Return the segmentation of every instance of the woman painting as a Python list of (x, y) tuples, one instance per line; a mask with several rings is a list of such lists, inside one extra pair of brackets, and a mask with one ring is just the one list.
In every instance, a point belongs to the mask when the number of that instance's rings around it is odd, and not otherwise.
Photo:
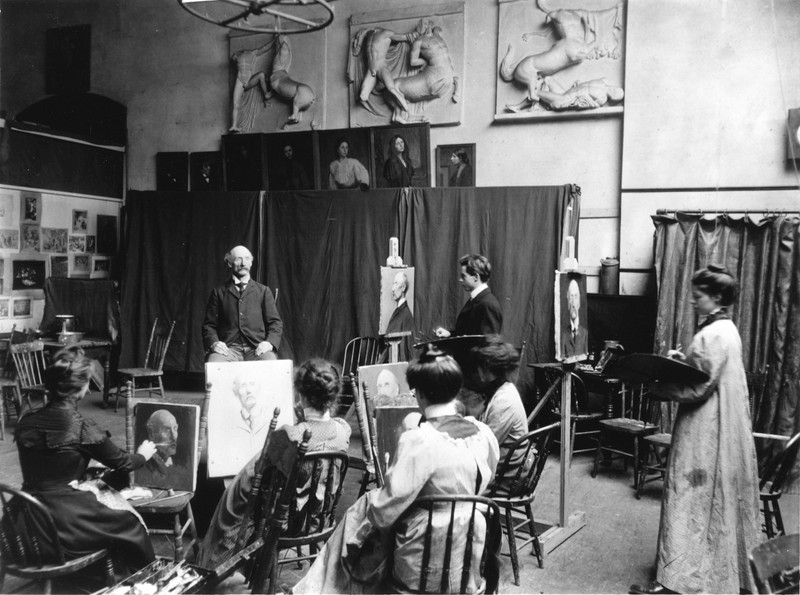
[(669, 354), (707, 373), (710, 380), (701, 384), (652, 383), (651, 393), (658, 398), (676, 401), (678, 405), (665, 481), (658, 540), (656, 583), (630, 586), (633, 593), (686, 593), (713, 592), (734, 593), (749, 590), (748, 553), (759, 542), (760, 528), (757, 462), (749, 412), (748, 396), (740, 336), (726, 309), (735, 299), (736, 282), (726, 268), (711, 265), (695, 273), (692, 279), (692, 304), (702, 320), (685, 357), (677, 351)]
[[(91, 460), (95, 459), (112, 469), (129, 472), (144, 465), (155, 453), (156, 447), (152, 441), (143, 441), (135, 455), (130, 455), (116, 446), (92, 420), (83, 418), (77, 410), (77, 405), (87, 392), (92, 366), (81, 348), (73, 346), (59, 351), (46, 371), (44, 379), (50, 402), (43, 408), (23, 415), (15, 433), (23, 479), (23, 489), (41, 501), (51, 511), (59, 538), (69, 556), (76, 557), (104, 548), (110, 549), (118, 566), (126, 565), (128, 570), (138, 570), (154, 560), (154, 553), (146, 528), (141, 519), (122, 496), (100, 480), (81, 481)], [(45, 543), (50, 536), (42, 536)]]
[(474, 186), (473, 172), (467, 151), (462, 147), (452, 152), (450, 159), (452, 173), (449, 180), (449, 187), (469, 187)]
[(337, 159), (331, 162), (329, 168), (329, 189), (333, 190), (338, 189), (345, 189), (360, 188), (366, 191), (369, 187), (369, 174), (366, 168), (356, 159), (348, 157), (350, 146), (348, 140), (342, 139), (337, 142)]
[[(351, 428), (343, 419), (331, 417), (330, 412), (335, 406), (341, 390), (340, 374), (334, 364), (323, 359), (308, 359), (296, 369), (294, 376), (294, 387), (303, 408), (304, 420), (293, 426), (283, 426), (272, 433), (267, 454), (267, 466), (264, 481), (269, 481), (270, 473), (276, 470), (287, 476), (293, 463), (295, 449), (290, 446), (300, 443), (306, 429), (312, 432), (308, 450), (348, 450)], [(217, 507), (201, 547), (198, 563), (205, 568), (214, 568), (226, 560), (233, 552), (243, 518), (246, 511), (256, 465), (260, 456), (259, 452), (245, 465), (225, 491)], [(302, 511), (306, 506), (320, 504), (307, 491), (307, 485), (311, 478), (300, 473), (297, 490), (297, 510)]]
[(408, 151), (408, 146), (404, 138), (400, 135), (394, 135), (390, 143), (388, 157), (384, 165), (384, 170), (383, 174), (388, 183), (389, 187), (404, 187), (413, 186), (412, 181), (415, 171), (410, 159)]
[[(388, 579), (412, 592), (418, 590), (423, 544), (428, 512), (412, 507), (417, 497), (441, 494), (481, 494), (489, 484), (498, 460), (498, 444), (490, 429), (473, 418), (459, 416), (456, 411), (455, 396), (462, 384), (463, 377), (456, 360), (428, 344), (419, 359), (408, 365), (407, 378), (423, 414), (423, 421), (401, 434), (394, 462), (386, 473), (384, 486), (361, 497), (348, 511), (304, 578), (292, 589), (293, 593), (322, 593), (387, 592), (383, 580)], [(482, 592), (485, 585), (480, 573), (480, 561), (483, 553), (485, 532), (480, 514), (476, 520), (473, 548), (472, 572), (466, 593)], [(442, 561), (450, 513), (448, 508), (441, 519), (434, 517), (434, 524), (443, 531), (439, 536), (434, 535), (430, 566), (434, 569), (428, 578), (428, 585), (440, 585), (443, 568), (435, 568), (437, 559)], [(460, 561), (463, 557), (471, 510), (456, 515), (451, 560)], [(391, 567), (386, 578), (376, 571), (387, 558), (365, 562), (375, 544), (370, 539), (392, 544)], [(449, 568), (453, 592), (459, 591), (461, 568), (454, 565)]]
[[(519, 393), (513, 382), (514, 376), (518, 370), (520, 358), (518, 350), (512, 345), (503, 341), (499, 335), (489, 335), (483, 344), (472, 349), (472, 356), (476, 362), (481, 394), (485, 400), (476, 416), (492, 430), (500, 446), (500, 461), (504, 460), (514, 442), (528, 432), (527, 416)], [(495, 483), (499, 483), (498, 493), (504, 493), (504, 483), (506, 479), (511, 483), (519, 468), (524, 462), (524, 450), (520, 450), (507, 468), (507, 477), (495, 477)]]

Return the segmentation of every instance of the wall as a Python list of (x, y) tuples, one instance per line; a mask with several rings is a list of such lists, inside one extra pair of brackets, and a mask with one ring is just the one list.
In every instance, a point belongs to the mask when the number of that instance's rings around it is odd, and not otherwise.
[[(797, 176), (780, 156), (787, 108), (799, 105), (800, 5), (794, 0), (705, 0), (637, 0), (628, 4), (624, 115), (599, 119), (494, 124), (499, 12), (497, 0), (467, 0), (466, 5), (464, 120), (460, 126), (432, 128), (431, 145), (477, 142), (477, 184), (484, 186), (578, 184), (583, 192), (579, 261), (585, 266), (598, 266), (601, 257), (623, 254), (622, 292), (642, 293), (649, 275), (653, 205), (673, 208), (670, 196), (641, 201), (641, 191), (722, 188), (797, 188)], [(228, 40), (226, 31), (192, 17), (171, 0), (73, 0), (65, 3), (42, 0), (1, 0), (0, 5), (0, 107), (11, 115), (43, 96), (44, 32), (48, 27), (92, 23), (92, 90), (125, 104), (129, 111), (128, 173), (131, 189), (155, 188), (155, 154), (160, 151), (215, 151), (229, 124)], [(352, 0), (335, 2), (336, 20), (327, 30), (327, 103), (324, 107), (326, 128), (348, 126), (348, 91), (345, 78), (350, 14), (388, 7), (416, 6), (420, 1)], [(783, 208), (785, 199), (765, 193), (764, 208)], [(681, 203), (701, 209), (703, 196), (694, 194)], [(596, 0), (596, 8), (605, 8), (615, 2)], [(589, 291), (597, 290), (597, 279), (590, 279)], [(443, 4), (446, 0), (429, 0), (428, 5)], [(549, 2), (569, 7), (568, 0)]]

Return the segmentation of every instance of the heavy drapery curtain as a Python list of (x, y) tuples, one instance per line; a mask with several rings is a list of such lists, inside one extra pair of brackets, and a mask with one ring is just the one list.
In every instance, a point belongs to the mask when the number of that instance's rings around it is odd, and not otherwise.
[(697, 318), (690, 303), (692, 274), (711, 262), (726, 266), (739, 279), (740, 291), (731, 313), (742, 337), (744, 366), (747, 371), (762, 371), (768, 365), (768, 383), (762, 400), (754, 415), (754, 430), (789, 436), (800, 430), (800, 413), (798, 406), (800, 391), (800, 216), (793, 214), (775, 214), (753, 222), (750, 217), (716, 216), (677, 213), (652, 217), (656, 227), (654, 250), (655, 269), (658, 282), (658, 308), (654, 352), (662, 354), (681, 345), (685, 350), (696, 330)]
[(504, 336), (515, 345), (527, 341), (526, 362), (552, 361), (554, 349), (553, 314), (553, 274), (558, 265), (564, 234), (579, 213), (579, 189), (574, 186), (543, 187), (425, 189), (421, 188), (350, 191), (268, 192), (259, 203), (258, 193), (221, 193), (131, 192), (128, 197), (122, 296), (122, 365), (131, 365), (144, 356), (151, 321), (157, 315), (177, 320), (165, 370), (202, 372), (204, 351), (199, 333), (209, 292), (226, 278), (223, 254), (237, 243), (253, 247), (255, 279), (279, 290), (278, 307), (284, 322), (284, 340), (279, 355), (299, 361), (313, 355), (340, 361), (349, 338), (378, 333), (380, 301), (380, 265), (385, 265), (390, 237), (398, 237), (404, 263), (416, 267), (415, 316), (420, 340), (431, 336), (434, 325), (452, 326), (466, 297), (458, 281), (458, 258), (466, 253), (484, 253), (494, 265), (490, 285), (504, 312)]
[(211, 289), (224, 281), (228, 271), (223, 259), (225, 253), (237, 244), (257, 246), (259, 192), (209, 192), (199, 193), (130, 191), (127, 197), (125, 212), (126, 227), (123, 237), (123, 261), (121, 303), (122, 322), (120, 366), (141, 365), (146, 352), (151, 326), (156, 316), (163, 321), (177, 321), (164, 366), (166, 370), (203, 371), (204, 354), (200, 328)]

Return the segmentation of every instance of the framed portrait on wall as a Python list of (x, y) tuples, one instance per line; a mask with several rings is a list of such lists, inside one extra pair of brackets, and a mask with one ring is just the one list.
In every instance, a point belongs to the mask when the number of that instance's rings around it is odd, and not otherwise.
[(189, 157), (189, 152), (159, 152), (156, 156), (156, 190), (173, 191), (188, 191)]
[(88, 210), (74, 210), (72, 212), (72, 223), (71, 232), (74, 234), (84, 234), (87, 232), (88, 224)]
[(42, 201), (41, 193), (32, 191), (22, 191), (20, 195), (20, 204), (21, 208), (20, 215), (20, 219), (21, 223), (41, 223)]
[(220, 191), (224, 189), (224, 184), (222, 160), (222, 151), (209, 151), (207, 152), (194, 152), (190, 154), (190, 191)]
[(429, 161), (430, 129), (429, 123), (412, 125), (376, 127), (370, 129), (373, 163), (374, 187), (380, 188), (389, 187), (430, 187)]
[(476, 158), (476, 144), (469, 144), (440, 145), (436, 147), (436, 187), (470, 187), (475, 186)]
[(375, 187), (370, 173), (371, 153), (371, 145), (369, 129), (337, 129), (318, 132), (318, 167), (321, 189), (349, 189), (360, 188), (364, 190), (371, 187)]
[(86, 236), (82, 235), (69, 235), (69, 252), (85, 252)]
[(12, 313), (14, 318), (32, 318), (32, 302), (31, 298), (15, 298), (12, 303)]
[(229, 191), (246, 190), (261, 190), (267, 187), (265, 176), (266, 168), (262, 134), (230, 134), (222, 137), (223, 143), (223, 153), (225, 189)]
[(265, 135), (265, 140), (267, 167), (267, 185), (270, 191), (293, 191), (312, 190), (317, 188), (316, 177), (317, 167), (315, 158), (317, 154), (316, 135), (313, 131), (303, 132), (274, 133)]

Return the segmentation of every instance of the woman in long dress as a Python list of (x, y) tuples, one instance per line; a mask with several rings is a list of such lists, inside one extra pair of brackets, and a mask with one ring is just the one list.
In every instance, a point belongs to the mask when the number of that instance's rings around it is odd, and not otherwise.
[[(341, 389), (340, 373), (332, 362), (313, 357), (301, 364), (294, 373), (294, 386), (303, 407), (304, 420), (293, 426), (283, 426), (275, 431), (271, 437), (267, 453), (267, 466), (264, 481), (269, 481), (270, 473), (278, 471), (287, 476), (293, 463), (295, 450), (292, 446), (300, 443), (306, 429), (312, 432), (308, 450), (336, 450), (347, 451), (351, 432), (350, 426), (343, 419), (331, 417), (330, 412), (336, 405)], [(256, 465), (261, 455), (260, 451), (245, 466), (226, 489), (218, 504), (200, 550), (198, 565), (211, 569), (221, 564), (232, 554), (247, 507)], [(320, 503), (315, 494), (309, 494), (310, 470), (303, 468), (298, 479), (296, 510), (310, 512), (308, 506), (317, 507)], [(252, 532), (252, 519), (248, 519), (248, 534)], [(338, 473), (334, 473), (334, 481), (338, 481)], [(324, 487), (324, 478), (319, 485)]]
[[(145, 525), (140, 517), (120, 494), (100, 480), (82, 481), (92, 458), (112, 469), (129, 472), (144, 465), (157, 450), (153, 441), (145, 440), (135, 454), (131, 455), (117, 447), (106, 432), (100, 429), (93, 420), (82, 417), (76, 407), (88, 390), (92, 365), (80, 347), (71, 346), (58, 352), (45, 372), (44, 379), (50, 401), (44, 408), (28, 413), (21, 418), (16, 430), (16, 439), (23, 478), (23, 489), (41, 501), (51, 512), (59, 539), (69, 557), (76, 557), (109, 547), (119, 571), (138, 570), (154, 560), (154, 553)], [(41, 543), (46, 544), (52, 536), (43, 534)]]
[(409, 155), (409, 148), (405, 139), (400, 135), (394, 135), (389, 146), (389, 155), (384, 165), (384, 169), (383, 174), (388, 183), (388, 187), (408, 187), (413, 185), (412, 181), (415, 171)]
[(359, 188), (366, 191), (369, 187), (369, 173), (365, 167), (361, 162), (354, 158), (349, 157), (350, 144), (346, 139), (340, 139), (337, 144), (337, 159), (330, 162), (329, 169), (329, 179), (328, 186), (330, 190), (343, 189), (350, 189)]
[(710, 377), (707, 382), (697, 384), (655, 383), (650, 390), (656, 397), (676, 401), (679, 405), (672, 433), (672, 442), (665, 481), (658, 540), (657, 565), (657, 581), (646, 585), (631, 585), (632, 593), (735, 593), (750, 589), (748, 570), (748, 554), (760, 540), (759, 500), (757, 462), (750, 418), (748, 397), (740, 337), (726, 310), (735, 298), (736, 281), (725, 268), (711, 265), (695, 273), (692, 280), (692, 303), (703, 320), (685, 356), (685, 362), (706, 372)]
[[(423, 421), (401, 434), (395, 461), (386, 474), (385, 485), (364, 495), (348, 510), (306, 575), (293, 589), (293, 593), (334, 593), (387, 592), (382, 580), (389, 580), (415, 592), (418, 588), (427, 511), (411, 507), (420, 496), (482, 493), (491, 481), (499, 456), (497, 441), (489, 428), (473, 418), (458, 416), (454, 400), (464, 377), (454, 359), (429, 344), (417, 361), (408, 366), (407, 378), (423, 414)], [(427, 585), (437, 588), (441, 581), (445, 538), (450, 515), (449, 508), (440, 516), (434, 515), (434, 524), (441, 532), (432, 539), (431, 572)], [(471, 577), (467, 589), (468, 593), (482, 592), (485, 585), (480, 575), (480, 562), (484, 549), (485, 527), (479, 514), (476, 519)], [(471, 506), (456, 513), (452, 561), (463, 560)], [(451, 592), (459, 592), (462, 567), (454, 565), (450, 567)], [(379, 543), (394, 551), (381, 557), (374, 555)], [(391, 562), (386, 574), (379, 571)]]

